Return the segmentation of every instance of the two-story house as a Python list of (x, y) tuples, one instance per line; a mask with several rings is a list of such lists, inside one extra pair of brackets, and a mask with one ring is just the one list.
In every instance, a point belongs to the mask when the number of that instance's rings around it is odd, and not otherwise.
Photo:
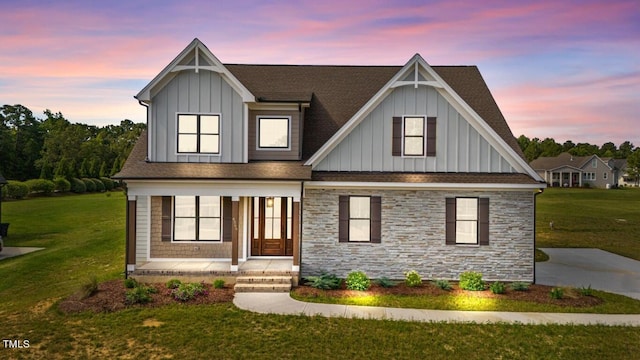
[(464, 270), (481, 271), (488, 280), (527, 281), (534, 280), (535, 196), (546, 184), (528, 164), (476, 66), (431, 66), (417, 53), (403, 66), (238, 65), (222, 63), (196, 38), (135, 97), (147, 110), (147, 131), (142, 135), (118, 177), (127, 184), (127, 272), (169, 274), (220, 268), (234, 275), (255, 260), (274, 259), (284, 260), (292, 274), (306, 276), (326, 271), (343, 277), (352, 270), (363, 270), (371, 277), (403, 278), (405, 271), (414, 269), (427, 278), (457, 279)]

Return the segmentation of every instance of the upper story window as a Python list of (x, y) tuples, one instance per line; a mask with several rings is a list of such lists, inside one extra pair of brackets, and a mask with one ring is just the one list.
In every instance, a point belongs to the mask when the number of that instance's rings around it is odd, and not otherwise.
[(415, 117), (404, 117), (403, 124), (403, 156), (424, 156), (425, 144), (425, 121), (424, 117)]
[(593, 158), (591, 164), (593, 168), (597, 168), (597, 159), (594, 158), (594, 160)]
[(276, 149), (281, 149), (285, 150), (290, 148), (290, 129), (291, 117), (257, 117), (257, 137), (258, 139), (257, 144), (258, 149), (267, 149), (271, 150)]
[(177, 145), (178, 153), (198, 153), (219, 154), (220, 150), (220, 115), (204, 114), (179, 114), (177, 117), (177, 124), (178, 134)]

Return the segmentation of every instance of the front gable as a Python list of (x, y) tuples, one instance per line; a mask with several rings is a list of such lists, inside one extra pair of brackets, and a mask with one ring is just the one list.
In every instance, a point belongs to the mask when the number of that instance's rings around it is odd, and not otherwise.
[[(306, 165), (312, 165), (314, 170), (323, 171), (382, 171), (405, 172), (458, 172), (525, 173), (537, 180), (541, 180), (516, 151), (472, 108), (451, 88), (435, 70), (417, 54), (309, 160)], [(423, 117), (426, 121), (430, 118), (435, 118), (435, 154), (425, 151), (424, 156), (394, 156), (393, 144), (394, 140), (393, 117)], [(476, 67), (459, 67), (460, 72), (477, 72)], [(425, 134), (425, 142), (433, 141), (433, 134)], [(424, 147), (434, 146), (425, 143)]]

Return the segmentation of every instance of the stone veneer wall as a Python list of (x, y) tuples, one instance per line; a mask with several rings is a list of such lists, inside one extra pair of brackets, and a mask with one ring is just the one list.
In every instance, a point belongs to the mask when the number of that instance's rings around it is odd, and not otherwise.
[[(363, 270), (372, 278), (387, 277), (393, 279), (403, 279), (405, 271), (416, 270), (426, 279), (442, 279), (457, 280), (463, 271), (480, 271), (485, 280), (520, 281), (534, 281), (534, 195), (532, 191), (461, 191), (365, 190), (307, 189), (304, 198), (301, 251), (301, 276), (317, 275), (324, 271), (344, 277), (353, 270)], [(489, 246), (445, 245), (445, 202), (447, 197), (489, 197), (489, 223), (490, 241)], [(339, 195), (368, 195), (381, 196), (381, 230), (382, 240), (380, 244), (362, 243), (338, 243), (338, 211)]]
[[(150, 241), (151, 245), (150, 254), (151, 258), (214, 258), (218, 259), (225, 258), (231, 258), (231, 254), (232, 246), (231, 242), (219, 242), (215, 243), (199, 242), (190, 242), (188, 243), (161, 241), (162, 221), (162, 197), (154, 196), (151, 199), (151, 237)], [(243, 211), (241, 206), (239, 223), (242, 224)], [(242, 247), (240, 243), (239, 252), (241, 253)]]

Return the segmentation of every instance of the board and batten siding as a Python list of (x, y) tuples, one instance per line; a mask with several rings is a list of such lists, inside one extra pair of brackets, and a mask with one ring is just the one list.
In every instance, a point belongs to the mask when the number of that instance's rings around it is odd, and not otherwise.
[[(150, 122), (151, 161), (162, 162), (210, 162), (214, 163), (223, 162), (243, 162), (244, 136), (244, 105), (241, 97), (219, 74), (209, 71), (181, 71), (153, 97), (149, 110)], [(220, 154), (177, 154), (177, 113), (220, 114)]]
[[(459, 172), (510, 173), (515, 171), (507, 161), (479, 134), (453, 106), (433, 88), (421, 86), (417, 88), (406, 86), (395, 89), (313, 169), (317, 171), (374, 171), (397, 172)], [(436, 157), (410, 157), (392, 156), (392, 117), (414, 115), (430, 117), (436, 117)]]
[(148, 241), (149, 233), (148, 235), (149, 225), (149, 200), (148, 196), (138, 196), (136, 200), (136, 245), (135, 249), (136, 255), (136, 262), (137, 264), (148, 261)]

